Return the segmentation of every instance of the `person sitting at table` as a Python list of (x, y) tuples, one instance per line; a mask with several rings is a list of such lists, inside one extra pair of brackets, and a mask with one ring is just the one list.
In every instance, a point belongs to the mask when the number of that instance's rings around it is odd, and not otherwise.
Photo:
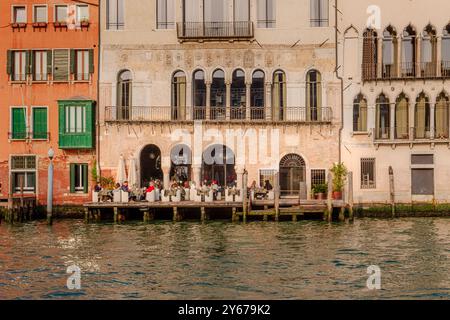
[(155, 184), (152, 180), (149, 184), (149, 185), (145, 191), (145, 193), (149, 193), (155, 190)]
[(99, 192), (103, 189), (98, 181), (94, 187), (94, 192)]
[(265, 180), (264, 190), (265, 188), (268, 192), (269, 191), (273, 190), (273, 186), (271, 184), (269, 180)]
[(125, 192), (129, 192), (130, 191), (128, 183), (128, 181), (124, 181), (124, 182), (121, 187), (121, 189), (120, 187), (121, 191)]

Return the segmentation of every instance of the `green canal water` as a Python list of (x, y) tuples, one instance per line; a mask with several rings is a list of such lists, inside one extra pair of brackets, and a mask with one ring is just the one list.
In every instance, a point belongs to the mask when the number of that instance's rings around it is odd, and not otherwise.
[[(450, 299), (450, 220), (442, 218), (414, 218), (391, 220), (361, 219), (352, 223), (330, 224), (316, 221), (272, 223), (256, 222), (244, 224), (234, 224), (216, 221), (203, 224), (196, 222), (157, 222), (146, 225), (138, 222), (121, 225), (105, 224), (86, 224), (77, 220), (56, 221), (50, 228), (43, 221), (16, 225), (9, 225), (3, 222), (0, 226), (0, 299)], [(81, 290), (69, 290), (66, 286), (68, 275), (65, 269), (74, 264), (81, 268)], [(367, 268), (372, 265), (381, 267), (381, 290), (367, 290)]]

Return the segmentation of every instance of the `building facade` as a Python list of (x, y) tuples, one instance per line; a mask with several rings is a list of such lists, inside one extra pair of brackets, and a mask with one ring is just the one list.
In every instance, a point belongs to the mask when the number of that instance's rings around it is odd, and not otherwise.
[(427, 201), (448, 202), (450, 198), (448, 179), (450, 175), (449, 105), (450, 63), (450, 2), (443, 0), (434, 0), (432, 6), (437, 10), (430, 10), (431, 2), (422, 0), (376, 1), (362, 1), (342, 0), (340, 4), (338, 25), (340, 32), (338, 50), (340, 57), (341, 73), (344, 79), (344, 128), (341, 148), (343, 161), (354, 174), (354, 192), (355, 202), (370, 204), (390, 201), (391, 191), (389, 173), (390, 167), (394, 176), (393, 191), (396, 203), (409, 203)]
[(205, 180), (218, 180), (222, 186), (236, 182), (240, 188), (242, 173), (246, 170), (251, 181), (261, 184), (279, 174), (282, 194), (310, 198), (312, 185), (324, 183), (329, 168), (339, 157), (340, 99), (340, 83), (335, 75), (334, 13), (333, 4), (327, 0), (267, 0), (262, 1), (250, 0), (111, 0), (103, 2), (101, 9), (101, 54), (99, 104), (100, 120), (100, 152), (99, 161), (102, 177), (136, 177), (130, 183), (143, 186), (153, 179), (162, 179), (167, 188), (171, 179), (192, 180), (198, 185)]
[(47, 199), (47, 182), (49, 159), (47, 155), (50, 148), (54, 150), (54, 203), (58, 205), (67, 204), (79, 204), (87, 200), (91, 179), (91, 170), (95, 162), (95, 112), (98, 88), (97, 83), (98, 29), (98, 1), (72, 1), (64, 0), (52, 1), (6, 0), (0, 2), (0, 64), (4, 67), (0, 73), (0, 106), (3, 110), (1, 119), (0, 132), (1, 145), (0, 152), (0, 199), (4, 201), (16, 194), (22, 193), (36, 196), (39, 204), (44, 205)]

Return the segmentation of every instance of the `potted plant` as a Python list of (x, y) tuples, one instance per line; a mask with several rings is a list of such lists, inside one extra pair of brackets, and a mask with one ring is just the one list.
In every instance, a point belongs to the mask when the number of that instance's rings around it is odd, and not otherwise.
[(323, 200), (327, 198), (328, 186), (327, 184), (318, 184), (313, 186), (313, 191), (315, 199), (319, 200)]
[(341, 200), (342, 198), (342, 192), (346, 181), (347, 175), (347, 169), (343, 163), (335, 163), (331, 169), (330, 170), (333, 175), (333, 181), (332, 179), (333, 187), (333, 199), (337, 200)]
[(80, 22), (80, 26), (83, 27), (89, 27), (90, 24), (89, 19), (85, 18), (83, 18)]

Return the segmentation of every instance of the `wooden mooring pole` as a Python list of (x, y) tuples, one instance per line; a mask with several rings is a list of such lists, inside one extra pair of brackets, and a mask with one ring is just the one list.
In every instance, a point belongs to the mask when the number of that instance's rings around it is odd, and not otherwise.
[(275, 175), (274, 182), (275, 185), (274, 190), (274, 201), (275, 217), (275, 221), (279, 221), (280, 207), (280, 187), (279, 178), (279, 174), (278, 171)]
[(394, 179), (394, 174), (392, 166), (390, 166), (389, 169), (389, 178), (390, 194), (390, 198), (392, 217), (394, 218), (396, 214), (395, 205), (395, 198)]
[(332, 175), (330, 171), (327, 176), (328, 189), (327, 200), (327, 219), (330, 223), (332, 220), (333, 209), (332, 198), (333, 189), (332, 180)]
[(349, 216), (349, 220), (352, 221), (354, 220), (354, 215), (353, 208), (354, 204), (353, 195), (353, 172), (349, 172), (348, 175), (347, 182), (348, 180), (348, 204)]
[(248, 200), (248, 193), (247, 189), (248, 183), (248, 173), (245, 169), (244, 171), (243, 176), (243, 184), (242, 189), (243, 187), (243, 222), (245, 223), (247, 220)]

